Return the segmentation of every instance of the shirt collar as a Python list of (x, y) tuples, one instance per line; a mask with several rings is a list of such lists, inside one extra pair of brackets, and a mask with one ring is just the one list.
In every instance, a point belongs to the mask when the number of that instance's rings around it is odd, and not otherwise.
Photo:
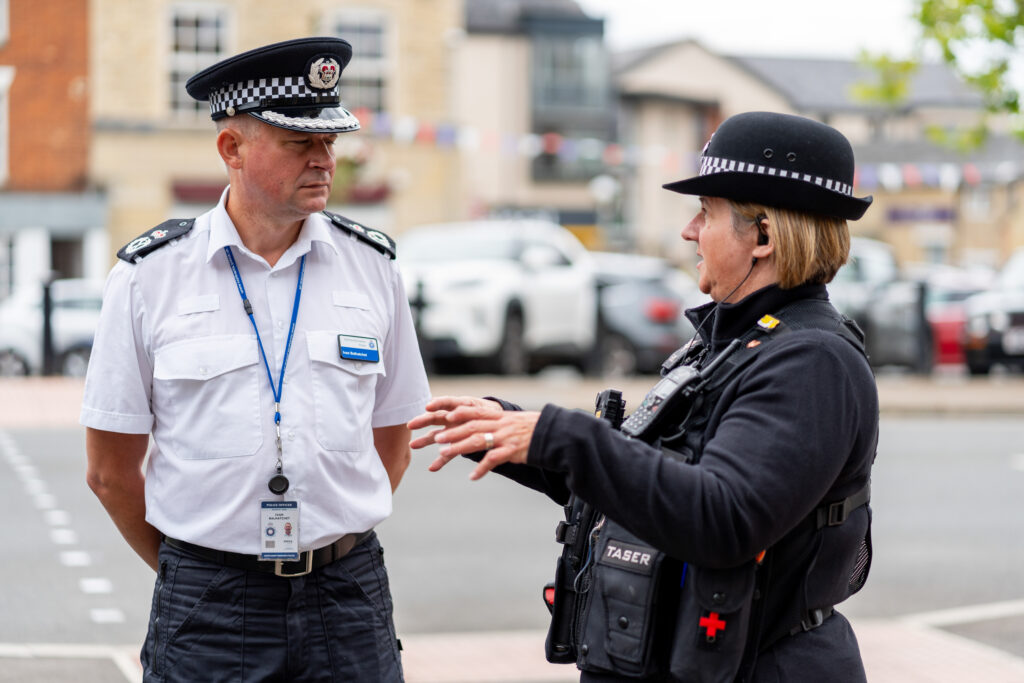
[[(210, 213), (209, 241), (206, 258), (208, 264), (218, 252), (222, 252), (224, 247), (230, 246), (255, 259), (255, 254), (245, 247), (226, 209), (226, 203), (231, 186), (225, 188), (218, 203)], [(325, 244), (337, 253), (337, 248), (332, 239), (331, 227), (323, 216), (318, 213), (307, 217), (295, 241), (284, 253), (274, 268), (284, 268), (311, 251), (314, 241)]]

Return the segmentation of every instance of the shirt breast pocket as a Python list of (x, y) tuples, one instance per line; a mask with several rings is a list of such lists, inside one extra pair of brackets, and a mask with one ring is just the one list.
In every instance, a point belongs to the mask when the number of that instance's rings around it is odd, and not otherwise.
[(255, 337), (247, 335), (222, 336), (194, 338), (172, 343), (157, 350), (154, 355), (153, 400), (158, 430), (166, 429), (175, 454), (184, 459), (226, 458), (255, 455), (263, 441), (259, 392), (259, 354)]
[[(309, 331), (306, 336), (311, 368), (315, 417), (315, 432), (317, 440), (323, 448), (333, 451), (367, 451), (372, 445), (371, 421), (374, 407), (376, 382), (386, 374), (382, 354), (379, 361), (371, 362), (341, 358), (338, 333), (331, 331)], [(354, 335), (380, 340), (374, 331), (363, 334), (354, 331)]]

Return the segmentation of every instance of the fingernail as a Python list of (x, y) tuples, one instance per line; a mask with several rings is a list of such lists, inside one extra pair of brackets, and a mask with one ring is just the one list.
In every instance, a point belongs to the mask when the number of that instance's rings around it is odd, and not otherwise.
[(443, 455), (447, 455), (451, 452), (452, 448), (450, 447), (445, 447), (440, 449), (439, 454), (445, 456)]

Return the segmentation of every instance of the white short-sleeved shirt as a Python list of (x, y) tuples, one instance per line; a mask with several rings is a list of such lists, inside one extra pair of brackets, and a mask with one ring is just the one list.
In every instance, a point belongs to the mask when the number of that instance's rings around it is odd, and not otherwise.
[[(197, 218), (190, 233), (131, 264), (119, 262), (110, 273), (89, 366), (80, 421), (85, 426), (107, 431), (153, 435), (146, 471), (146, 520), (166, 535), (216, 549), (257, 554), (261, 500), (299, 500), (300, 545), (303, 550), (327, 545), (346, 533), (368, 530), (392, 512), (389, 478), (374, 447), (371, 428), (402, 424), (423, 411), (429, 391), (404, 288), (395, 262), (316, 213), (305, 221), (296, 241), (273, 266), (244, 247), (225, 209), (226, 190), (217, 207)], [(273, 395), (251, 323), (245, 312), (224, 248), (230, 244), (253, 311), (276, 386), (279, 378), (298, 280), (300, 256), (307, 255), (301, 299), (281, 397), (282, 462), (291, 487), (283, 497), (275, 496), (266, 487), (277, 463)], [(380, 362), (342, 359), (338, 335), (372, 338), (380, 345)]]

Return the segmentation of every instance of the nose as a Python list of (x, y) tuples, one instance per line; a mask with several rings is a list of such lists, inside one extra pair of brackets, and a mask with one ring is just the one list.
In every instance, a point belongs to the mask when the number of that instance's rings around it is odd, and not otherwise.
[(690, 241), (697, 241), (699, 236), (700, 230), (703, 224), (703, 217), (701, 213), (697, 213), (684, 227), (681, 233), (681, 237), (685, 240)]
[(330, 169), (334, 168), (336, 161), (336, 157), (333, 142), (325, 138), (315, 140), (310, 159), (310, 165), (315, 168)]

